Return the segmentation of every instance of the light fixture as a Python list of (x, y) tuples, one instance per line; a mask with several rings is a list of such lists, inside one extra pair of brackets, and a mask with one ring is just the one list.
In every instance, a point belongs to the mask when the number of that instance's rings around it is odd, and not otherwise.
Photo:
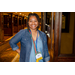
[(33, 12), (32, 11), (32, 13), (33, 13)]
[(21, 16), (21, 13), (20, 14)]

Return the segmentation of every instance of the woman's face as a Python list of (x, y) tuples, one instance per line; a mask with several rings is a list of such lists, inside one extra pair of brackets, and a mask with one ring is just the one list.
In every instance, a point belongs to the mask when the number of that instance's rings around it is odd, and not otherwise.
[(29, 19), (29, 23), (28, 21), (29, 25), (30, 29), (31, 29), (35, 30), (38, 26), (38, 21), (36, 17), (35, 16), (31, 16)]

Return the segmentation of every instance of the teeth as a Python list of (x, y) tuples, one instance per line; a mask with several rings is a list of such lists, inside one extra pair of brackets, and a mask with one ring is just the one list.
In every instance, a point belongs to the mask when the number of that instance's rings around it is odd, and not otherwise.
[(35, 25), (32, 25), (32, 27), (35, 27)]

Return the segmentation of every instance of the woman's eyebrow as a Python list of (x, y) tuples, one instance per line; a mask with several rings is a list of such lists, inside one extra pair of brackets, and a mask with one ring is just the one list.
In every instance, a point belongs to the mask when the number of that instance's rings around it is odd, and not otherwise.
[[(33, 20), (38, 21), (36, 19)], [(32, 21), (32, 19), (29, 20)]]

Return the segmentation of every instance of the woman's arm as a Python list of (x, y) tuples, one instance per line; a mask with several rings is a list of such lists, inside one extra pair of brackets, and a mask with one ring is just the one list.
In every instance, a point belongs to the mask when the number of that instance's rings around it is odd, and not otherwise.
[(23, 29), (22, 31), (21, 29), (14, 37), (13, 36), (9, 42), (10, 46), (11, 46), (12, 50), (16, 50), (20, 53), (19, 49), (18, 51), (19, 48), (17, 44), (17, 43), (21, 41), (22, 36), (24, 33)]

